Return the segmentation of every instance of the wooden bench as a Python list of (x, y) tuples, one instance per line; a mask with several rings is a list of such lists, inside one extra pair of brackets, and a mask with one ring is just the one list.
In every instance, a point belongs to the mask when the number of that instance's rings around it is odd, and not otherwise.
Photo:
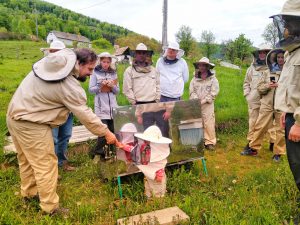
[[(85, 128), (86, 127), (82, 125), (80, 126), (74, 126), (72, 131), (72, 135), (69, 141), (69, 143), (73, 143), (72, 144), (85, 142), (89, 140), (93, 140), (98, 138), (89, 131)], [(7, 145), (4, 146), (4, 153), (16, 152), (16, 150), (14, 144), (13, 144), (11, 136), (7, 136), (9, 137), (6, 137)]]

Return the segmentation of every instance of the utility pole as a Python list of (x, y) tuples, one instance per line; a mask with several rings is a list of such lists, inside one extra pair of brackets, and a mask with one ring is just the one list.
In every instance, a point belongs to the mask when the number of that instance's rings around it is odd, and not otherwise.
[(167, 47), (168, 43), (167, 34), (167, 25), (168, 9), (168, 0), (163, 0), (163, 17), (162, 34), (162, 45), (163, 49)]
[(39, 38), (38, 35), (38, 12), (36, 8), (36, 5), (34, 8), (35, 20), (36, 30), (36, 34), (37, 40)]

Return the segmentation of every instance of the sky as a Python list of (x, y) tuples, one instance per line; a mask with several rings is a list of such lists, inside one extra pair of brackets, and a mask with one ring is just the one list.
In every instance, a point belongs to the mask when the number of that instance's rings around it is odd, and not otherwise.
[[(200, 41), (202, 30), (209, 30), (213, 32), (216, 38), (216, 42), (220, 43), (224, 40), (235, 39), (238, 35), (242, 33), (253, 42), (255, 47), (266, 41), (261, 36), (267, 24), (272, 22), (269, 16), (279, 13), (285, 1), (286, 0), (185, 0), (168, 0), (168, 41), (175, 41), (175, 34), (182, 25), (188, 25), (192, 30), (193, 36)], [(161, 40), (162, 32), (162, 10), (163, 0), (68, 0), (45, 0), (47, 1), (87, 16), (95, 18), (101, 21), (116, 24), (138, 33)]]

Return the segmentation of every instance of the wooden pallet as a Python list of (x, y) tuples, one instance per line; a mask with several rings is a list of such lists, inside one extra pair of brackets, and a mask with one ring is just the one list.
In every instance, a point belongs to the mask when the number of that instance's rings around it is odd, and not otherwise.
[[(96, 136), (86, 129), (85, 126), (81, 125), (83, 126), (75, 126), (73, 127), (71, 139), (70, 138), (69, 143), (73, 143), (72, 144), (84, 142), (91, 140), (97, 139), (97, 136)], [(16, 152), (16, 150), (14, 144), (13, 144), (11, 136), (7, 136), (9, 137), (6, 137), (7, 145), (4, 146), (4, 151), (5, 153)]]

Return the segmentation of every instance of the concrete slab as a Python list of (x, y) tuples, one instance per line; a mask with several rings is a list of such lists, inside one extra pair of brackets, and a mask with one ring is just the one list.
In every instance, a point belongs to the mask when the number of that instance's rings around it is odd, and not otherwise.
[(118, 219), (117, 222), (118, 225), (145, 225), (143, 224), (152, 225), (170, 225), (181, 224), (185, 222), (189, 222), (189, 216), (176, 206), (160, 210), (154, 211), (148, 213), (140, 214), (129, 217)]

